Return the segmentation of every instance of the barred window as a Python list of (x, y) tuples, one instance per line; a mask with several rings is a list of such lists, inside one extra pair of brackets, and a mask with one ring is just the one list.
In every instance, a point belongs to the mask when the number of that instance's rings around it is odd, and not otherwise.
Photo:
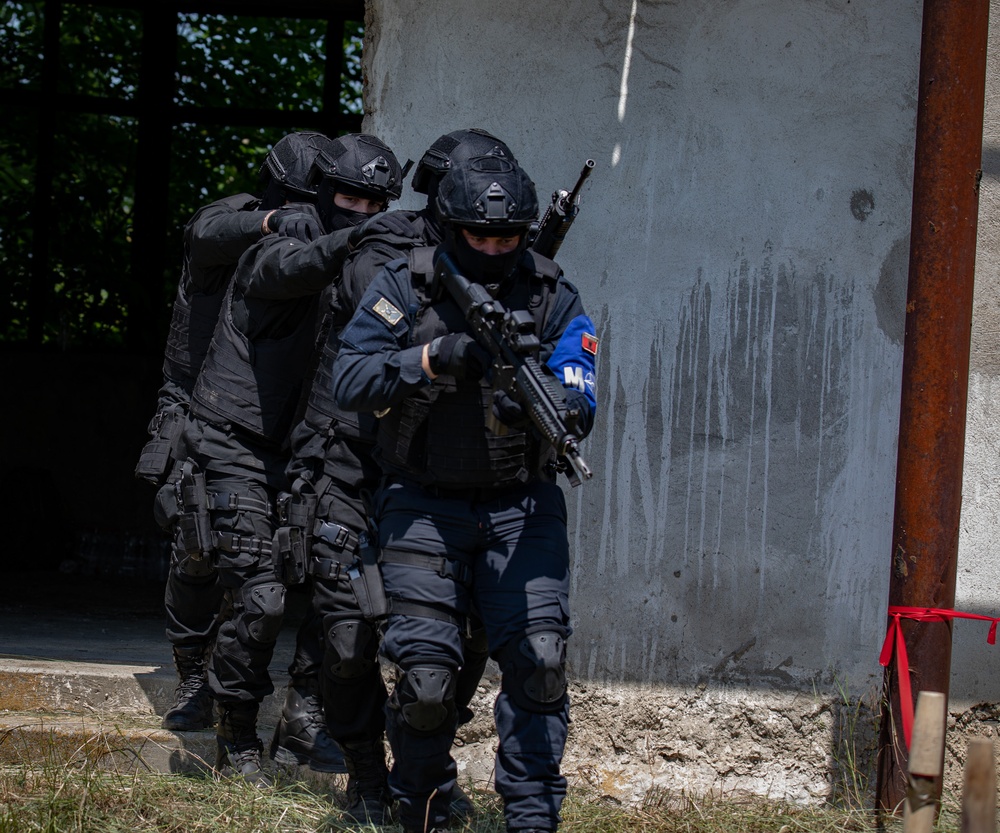
[(258, 170), (269, 147), (288, 131), (315, 130), (334, 135), (361, 130), (362, 1), (292, 0), (277, 5), (251, 0), (147, 3), (142, 0), (106, 0), (102, 3), (7, 1), (0, 10), (0, 94), (0, 178), (6, 199), (0, 205), (0, 271), (9, 301), (0, 314), (0, 344), (15, 348), (161, 351), (179, 270), (183, 224), (200, 205), (230, 193), (257, 191)]

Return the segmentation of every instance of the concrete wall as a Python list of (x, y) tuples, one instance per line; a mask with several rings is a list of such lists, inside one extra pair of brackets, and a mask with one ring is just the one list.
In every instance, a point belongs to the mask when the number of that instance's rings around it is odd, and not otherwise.
[(576, 672), (594, 680), (692, 685), (702, 680), (762, 682), (798, 689), (842, 678), (859, 685), (874, 681), (884, 626), (892, 514), (920, 29), (919, 2), (867, 3), (742, 0), (738, 2), (605, 2), (578, 0), (560, 4), (377, 0), (369, 5), (367, 127), (414, 160), (440, 132), (478, 124), (504, 137), (537, 183), (542, 198), (573, 182), (587, 156), (596, 159), (580, 217), (558, 259), (579, 288), (600, 333), (600, 421), (585, 449), (596, 479), (571, 493), (575, 623), (570, 659)]
[[(596, 479), (570, 492), (574, 627), (568, 658), (587, 714), (594, 691), (610, 692), (610, 721), (640, 689), (639, 708), (662, 715), (614, 747), (648, 758), (644, 783), (736, 787), (809, 799), (837, 778), (845, 725), (844, 706), (880, 692), (878, 655), (885, 630), (908, 253), (921, 3), (767, 0), (673, 2), (574, 0), (554, 5), (523, 2), (368, 0), (366, 126), (413, 160), (442, 132), (481, 125), (505, 139), (536, 182), (542, 199), (573, 182), (586, 158), (596, 159), (581, 212), (558, 259), (579, 288), (599, 331), (600, 422), (584, 448)], [(989, 608), (996, 570), (986, 564), (999, 490), (990, 474), (997, 443), (995, 357), (979, 335), (973, 382), (970, 443), (982, 469), (970, 471), (970, 521), (963, 538), (960, 604)], [(958, 624), (956, 654), (956, 687), (965, 698), (988, 699), (997, 674), (979, 672), (986, 635)], [(796, 739), (744, 725), (763, 694)], [(712, 717), (690, 738), (677, 719), (706, 705), (716, 717), (716, 759), (710, 759)], [(736, 776), (725, 734), (740, 736), (757, 760)], [(987, 168), (983, 212), (995, 214), (1000, 147), (992, 176)], [(775, 754), (814, 758), (795, 774), (789, 760), (769, 773), (760, 762)], [(800, 730), (803, 722), (824, 724), (822, 743)], [(978, 302), (996, 307), (993, 289), (984, 288)]]

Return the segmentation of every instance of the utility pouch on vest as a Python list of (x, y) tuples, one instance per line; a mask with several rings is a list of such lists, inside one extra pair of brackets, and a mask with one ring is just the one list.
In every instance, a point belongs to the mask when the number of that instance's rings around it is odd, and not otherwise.
[(135, 470), (135, 476), (156, 485), (162, 485), (166, 474), (170, 469), (176, 446), (183, 424), (180, 413), (175, 410), (158, 413), (151, 427), (153, 435), (142, 449)]
[(206, 480), (203, 473), (195, 473), (185, 464), (178, 486), (182, 511), (178, 519), (180, 546), (189, 557), (199, 559), (211, 553), (213, 546), (211, 522), (207, 506)]
[(347, 574), (358, 603), (359, 609), (364, 618), (377, 621), (387, 616), (389, 611), (381, 574), (377, 561), (377, 549), (372, 543), (367, 533), (362, 533), (359, 537), (358, 557), (352, 566), (348, 569)]

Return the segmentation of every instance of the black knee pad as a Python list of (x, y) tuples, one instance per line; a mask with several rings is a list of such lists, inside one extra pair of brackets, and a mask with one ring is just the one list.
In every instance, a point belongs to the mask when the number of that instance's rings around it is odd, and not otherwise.
[(416, 665), (401, 671), (392, 696), (392, 706), (396, 708), (407, 730), (416, 735), (433, 735), (445, 730), (454, 729), (457, 724), (457, 712), (455, 704), (455, 670), (445, 665)]
[(242, 642), (252, 642), (262, 645), (274, 645), (282, 625), (284, 609), (285, 587), (275, 580), (269, 580), (244, 586), (233, 592), (238, 639)]
[(519, 706), (530, 712), (549, 713), (561, 710), (565, 704), (567, 687), (565, 672), (566, 635), (564, 631), (552, 629), (537, 631), (512, 640), (500, 650), (500, 661), (502, 676), (501, 688)]
[(356, 619), (335, 619), (327, 615), (324, 619), (325, 648), (323, 666), (325, 674), (335, 680), (352, 681), (362, 677), (371, 671), (376, 665), (376, 660), (379, 643), (378, 634), (367, 621)]

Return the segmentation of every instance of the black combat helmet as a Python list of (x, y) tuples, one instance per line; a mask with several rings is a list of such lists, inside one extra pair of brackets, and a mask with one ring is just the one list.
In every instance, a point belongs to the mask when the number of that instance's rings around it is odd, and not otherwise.
[(451, 132), (438, 138), (423, 155), (415, 167), (410, 187), (416, 192), (426, 194), (431, 198), (435, 196), (432, 192), (439, 181), (452, 167), (475, 156), (488, 155), (503, 157), (515, 163), (516, 159), (508, 146), (501, 140), (481, 128), (470, 128)]
[(440, 181), (436, 207), (442, 221), (455, 226), (466, 227), (483, 236), (519, 235), (525, 232), (538, 215), (538, 204), (535, 186), (526, 173), (515, 162), (503, 157), (487, 155), (476, 157), (454, 166)]
[(261, 166), (260, 173), (263, 189), (263, 208), (269, 209), (279, 207), (287, 201), (296, 202), (316, 202), (320, 185), (323, 179), (323, 169), (316, 164), (320, 153), (330, 153), (334, 148), (333, 140), (318, 132), (299, 132), (286, 135), (273, 146)]
[(402, 170), (395, 156), (389, 147), (376, 137), (368, 134), (347, 134), (333, 140), (332, 147), (323, 151), (318, 162), (327, 180), (334, 184), (336, 192), (351, 193), (386, 202), (399, 198), (402, 191)]
[[(438, 189), (436, 210), (445, 228), (444, 248), (451, 250), (467, 278), (483, 284), (494, 298), (508, 293), (527, 244), (527, 232), (538, 213), (538, 203), (534, 184), (519, 166), (507, 158), (488, 155), (476, 157), (456, 165), (442, 177)], [(502, 253), (489, 253), (465, 237), (466, 230), (474, 237), (518, 237), (517, 246)]]
[(347, 225), (355, 225), (367, 218), (367, 214), (342, 209), (333, 204), (336, 193), (378, 201), (385, 207), (391, 200), (399, 198), (402, 191), (403, 172), (397, 159), (389, 147), (375, 136), (367, 134), (347, 134), (332, 141), (331, 147), (320, 152), (317, 162), (323, 173), (323, 180), (319, 189), (318, 206), (325, 225), (330, 230)]

